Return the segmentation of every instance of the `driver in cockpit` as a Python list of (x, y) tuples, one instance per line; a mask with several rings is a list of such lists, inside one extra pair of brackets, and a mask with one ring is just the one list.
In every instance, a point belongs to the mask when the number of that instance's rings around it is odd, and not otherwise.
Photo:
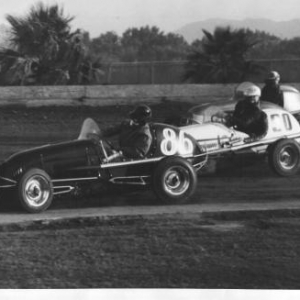
[(243, 99), (236, 104), (234, 112), (232, 118), (232, 125), (238, 130), (244, 132), (250, 136), (250, 137), (255, 139), (260, 138), (267, 132), (268, 125), (267, 120), (267, 115), (260, 108), (260, 101), (261, 91), (259, 87), (253, 85), (244, 91), (244, 95)]
[(144, 158), (149, 151), (152, 143), (152, 136), (148, 122), (152, 116), (152, 111), (150, 107), (146, 105), (138, 105), (129, 115), (130, 119), (127, 119), (120, 124), (112, 128), (108, 128), (103, 130), (103, 136), (108, 137), (119, 134), (119, 145), (121, 150), (119, 154), (129, 158), (141, 159)]

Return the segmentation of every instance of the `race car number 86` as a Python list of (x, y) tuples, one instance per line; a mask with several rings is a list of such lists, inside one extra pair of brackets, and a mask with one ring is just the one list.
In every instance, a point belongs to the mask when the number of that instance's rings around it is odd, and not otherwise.
[(176, 154), (178, 152), (183, 155), (192, 153), (193, 151), (193, 145), (192, 141), (188, 138), (184, 136), (184, 132), (180, 131), (178, 137), (175, 131), (169, 128), (165, 128), (163, 131), (163, 139), (160, 147), (163, 154), (168, 156)]

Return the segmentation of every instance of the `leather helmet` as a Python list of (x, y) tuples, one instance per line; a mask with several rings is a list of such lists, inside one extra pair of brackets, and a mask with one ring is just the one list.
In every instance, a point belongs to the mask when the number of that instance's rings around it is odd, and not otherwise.
[(278, 72), (276, 71), (271, 71), (268, 75), (267, 80), (271, 81), (272, 80), (279, 80), (280, 78), (280, 76)]
[(138, 121), (139, 122), (145, 122), (149, 120), (152, 116), (152, 111), (150, 107), (146, 105), (138, 105), (134, 110), (130, 112), (129, 116), (134, 120)]

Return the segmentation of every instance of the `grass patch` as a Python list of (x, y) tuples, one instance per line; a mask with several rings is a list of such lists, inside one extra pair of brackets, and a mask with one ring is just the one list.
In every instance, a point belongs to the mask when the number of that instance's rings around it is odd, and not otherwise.
[(150, 216), (73, 219), (66, 221), (38, 222), (16, 227), (7, 228), (0, 233), (1, 242), (0, 257), (1, 262), (0, 275), (0, 288), (156, 288), (265, 289), (299, 289), (300, 264), (299, 215), (284, 211), (279, 215), (274, 215), (251, 212), (243, 221), (236, 214), (226, 218), (206, 216), (199, 214)]

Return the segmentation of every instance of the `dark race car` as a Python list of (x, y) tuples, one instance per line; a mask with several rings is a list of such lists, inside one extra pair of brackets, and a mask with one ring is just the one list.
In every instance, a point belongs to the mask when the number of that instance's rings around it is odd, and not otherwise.
[[(96, 123), (91, 119), (87, 119), (83, 124), (80, 135), (77, 140), (43, 146), (16, 153), (3, 162), (0, 168), (0, 189), (4, 198), (9, 192), (27, 212), (36, 213), (46, 210), (51, 204), (54, 195), (73, 192), (78, 184), (85, 183), (152, 186), (159, 199), (165, 203), (182, 203), (188, 200), (195, 190), (197, 180), (196, 171), (205, 164), (205, 157), (201, 156), (202, 150), (193, 137), (176, 127), (164, 124), (152, 123), (151, 130), (153, 137), (153, 142), (150, 150), (146, 158), (135, 160), (122, 157), (113, 158), (116, 152), (107, 140), (101, 138), (101, 132)], [(6, 201), (13, 201), (8, 196)]]

